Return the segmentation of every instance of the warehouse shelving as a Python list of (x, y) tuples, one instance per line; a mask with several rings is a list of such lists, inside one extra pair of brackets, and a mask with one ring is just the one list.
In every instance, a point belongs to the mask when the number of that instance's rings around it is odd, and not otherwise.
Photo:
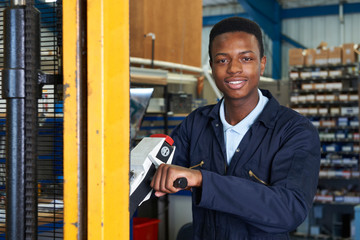
[[(307, 235), (318, 235), (325, 234), (332, 237), (338, 237), (345, 234), (346, 235), (350, 234), (350, 222), (353, 215), (353, 207), (360, 202), (360, 195), (359, 182), (360, 178), (359, 165), (359, 157), (360, 149), (359, 142), (360, 138), (359, 131), (359, 97), (358, 93), (359, 83), (359, 67), (357, 63), (344, 65), (302, 66), (295, 66), (291, 68), (290, 73), (291, 85), (292, 85), (290, 101), (290, 107), (309, 118), (313, 124), (318, 130), (321, 143), (321, 161), (319, 178), (318, 191), (315, 197), (313, 211), (322, 211), (321, 217), (316, 214), (310, 214), (311, 218), (308, 223)], [(340, 217), (345, 215), (347, 219), (340, 221), (334, 221)], [(326, 218), (322, 217), (324, 213), (333, 215)]]

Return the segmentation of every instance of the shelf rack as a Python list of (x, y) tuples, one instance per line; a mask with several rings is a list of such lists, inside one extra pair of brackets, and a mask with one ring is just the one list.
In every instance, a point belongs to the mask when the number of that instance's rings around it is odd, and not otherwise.
[[(345, 215), (347, 220), (354, 215), (354, 206), (360, 203), (360, 190), (359, 153), (360, 153), (359, 134), (359, 63), (344, 65), (304, 66), (295, 66), (290, 69), (289, 75), (291, 83), (291, 88), (290, 107), (302, 114), (311, 120), (318, 130), (321, 143), (321, 167), (319, 179), (318, 192), (314, 200), (314, 206), (309, 217), (307, 237), (317, 237), (310, 234), (310, 229), (313, 225), (318, 227), (322, 235), (325, 240), (327, 235), (334, 238), (338, 237), (339, 228), (343, 228), (342, 231), (350, 231), (349, 226), (351, 224), (345, 221), (340, 225), (341, 221), (333, 220)], [(321, 213), (329, 216), (320, 218), (313, 213), (320, 210), (321, 208)], [(330, 220), (324, 220), (331, 215)], [(346, 211), (341, 212), (340, 209), (346, 209)]]

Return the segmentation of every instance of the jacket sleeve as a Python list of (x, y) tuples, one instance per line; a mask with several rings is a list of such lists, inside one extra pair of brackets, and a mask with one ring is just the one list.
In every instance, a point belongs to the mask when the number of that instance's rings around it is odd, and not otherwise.
[(172, 131), (170, 136), (174, 140), (174, 144), (176, 148), (175, 151), (172, 164), (173, 164), (185, 167), (190, 167), (189, 157), (190, 151), (190, 144), (191, 136), (190, 134), (194, 120), (193, 121), (195, 115), (196, 109), (195, 112), (193, 112), (187, 117)]
[(273, 233), (277, 233), (288, 232), (293, 230), (304, 221), (311, 207), (316, 192), (320, 163), (320, 143), (317, 131), (309, 122), (303, 122), (288, 129), (281, 137), (282, 144), (277, 151), (272, 160), (272, 164), (270, 170), (270, 181), (268, 185), (253, 181), (247, 178), (234, 176), (226, 176), (202, 169), (203, 181), (202, 188), (194, 189), (195, 206), (223, 212), (240, 219), (266, 232)]

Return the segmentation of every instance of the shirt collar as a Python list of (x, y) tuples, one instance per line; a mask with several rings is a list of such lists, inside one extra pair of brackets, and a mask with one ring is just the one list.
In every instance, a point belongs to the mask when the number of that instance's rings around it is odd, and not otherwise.
[[(263, 95), (267, 97), (269, 101), (263, 111), (259, 116), (257, 121), (261, 121), (265, 126), (269, 128), (273, 128), (275, 123), (274, 118), (276, 118), (277, 113), (280, 109), (280, 105), (277, 100), (273, 97), (271, 93), (267, 90), (260, 89)], [(212, 106), (214, 107), (208, 108), (204, 108), (201, 110), (202, 114), (206, 116), (215, 120), (219, 120), (220, 122), (220, 117), (219, 115), (220, 111), (220, 107), (224, 99), (223, 98), (216, 104)]]
[(255, 108), (242, 120), (234, 126), (231, 125), (226, 121), (225, 116), (224, 99), (222, 102), (220, 107), (220, 111), (219, 113), (221, 121), (223, 125), (223, 130), (226, 131), (230, 128), (236, 132), (240, 134), (242, 134), (245, 130), (249, 129), (256, 119), (261, 113), (267, 103), (269, 99), (263, 95), (261, 91), (258, 89), (259, 100)]
[(219, 115), (220, 115), (220, 119), (223, 125), (223, 130), (224, 132), (228, 130), (228, 129), (234, 127), (228, 123), (225, 118), (225, 112), (224, 107), (225, 109), (224, 102), (225, 100), (223, 99), (221, 103)]

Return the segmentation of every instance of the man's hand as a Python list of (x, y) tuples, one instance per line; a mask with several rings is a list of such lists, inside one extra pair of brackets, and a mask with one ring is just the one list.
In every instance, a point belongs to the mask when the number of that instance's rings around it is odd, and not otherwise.
[(182, 190), (173, 186), (174, 181), (179, 178), (184, 177), (188, 180), (188, 187), (202, 187), (202, 175), (200, 171), (182, 167), (174, 165), (165, 164), (161, 164), (158, 168), (154, 176), (150, 185), (155, 191), (155, 196), (159, 197), (163, 196), (169, 193), (174, 193)]

